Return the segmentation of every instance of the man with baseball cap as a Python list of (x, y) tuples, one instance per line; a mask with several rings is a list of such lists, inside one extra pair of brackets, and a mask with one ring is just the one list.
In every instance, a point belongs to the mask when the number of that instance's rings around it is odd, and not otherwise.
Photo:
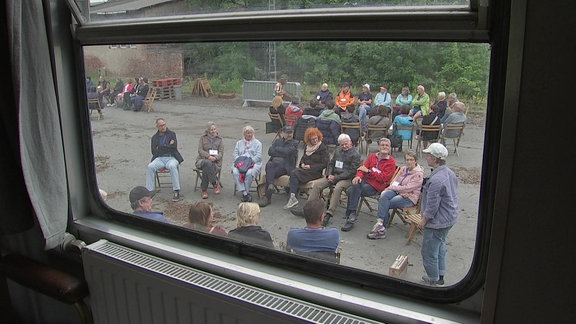
[(295, 168), (298, 155), (298, 141), (293, 139), (293, 126), (287, 125), (282, 128), (281, 137), (278, 138), (273, 142), (268, 151), (269, 159), (265, 167), (265, 176), (266, 180), (264, 197), (259, 202), (259, 206), (264, 207), (270, 205), (274, 187), (273, 183), (275, 179), (283, 175), (289, 175), (294, 168)]
[(458, 199), (457, 194), (458, 180), (454, 172), (445, 165), (448, 154), (448, 150), (440, 143), (433, 143), (422, 152), (426, 153), (425, 158), (432, 171), (428, 179), (423, 186), (423, 190), (421, 200), (421, 214), (422, 218), (419, 226), (424, 229), (423, 239), (421, 253), (423, 260), (423, 265), (427, 274), (421, 278), (426, 284), (433, 285), (443, 285), (446, 268), (445, 260), (446, 250), (446, 238), (450, 229), (457, 222), (458, 212)]
[(167, 223), (168, 222), (166, 218), (162, 212), (152, 211), (152, 198), (156, 192), (148, 190), (145, 186), (137, 186), (132, 189), (129, 194), (129, 199), (131, 206), (133, 210), (133, 214), (154, 220)]

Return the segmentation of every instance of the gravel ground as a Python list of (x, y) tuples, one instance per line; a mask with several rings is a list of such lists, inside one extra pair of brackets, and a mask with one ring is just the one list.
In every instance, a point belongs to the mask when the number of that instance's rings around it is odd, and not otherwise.
[[(275, 134), (265, 134), (265, 122), (269, 120), (266, 107), (243, 107), (241, 98), (225, 99), (214, 97), (192, 97), (184, 95), (182, 101), (168, 100), (155, 100), (153, 112), (134, 112), (110, 107), (104, 110), (105, 118), (97, 121), (97, 114), (93, 114), (91, 121), (94, 144), (94, 153), (99, 187), (108, 193), (107, 203), (114, 209), (131, 213), (127, 194), (133, 186), (144, 185), (146, 166), (151, 159), (150, 140), (155, 131), (155, 118), (164, 117), (170, 129), (176, 132), (180, 150), (185, 160), (180, 168), (181, 193), (184, 199), (176, 203), (170, 200), (172, 193), (171, 187), (163, 187), (154, 198), (154, 208), (163, 211), (173, 225), (186, 225), (189, 206), (200, 199), (200, 190), (194, 191), (195, 174), (192, 170), (196, 159), (199, 135), (203, 134), (208, 121), (216, 122), (225, 145), (224, 165), (222, 176), (223, 189), (221, 195), (215, 196), (210, 192), (209, 200), (215, 204), (215, 223), (229, 230), (235, 228), (235, 210), (240, 197), (232, 195), (234, 185), (230, 171), (232, 150), (236, 141), (241, 138), (241, 130), (244, 125), (252, 125), (255, 129), (255, 136), (263, 143), (265, 155)], [(469, 114), (469, 121), (459, 147), (459, 158), (451, 152), (446, 164), (458, 174), (460, 211), (459, 220), (448, 235), (447, 269), (446, 284), (454, 284), (465, 276), (471, 264), (475, 244), (484, 128), (484, 120), (481, 116)], [(341, 264), (388, 275), (388, 268), (399, 254), (407, 255), (411, 266), (403, 279), (419, 282), (423, 272), (420, 253), (422, 234), (417, 232), (412, 243), (407, 246), (405, 237), (408, 227), (396, 217), (388, 231), (386, 240), (368, 240), (366, 236), (376, 219), (375, 214), (363, 206), (358, 222), (351, 232), (341, 232)], [(288, 228), (305, 226), (304, 220), (282, 209), (289, 196), (282, 194), (274, 194), (271, 205), (262, 209), (260, 224), (271, 233), (277, 247), (284, 245)], [(338, 208), (330, 226), (340, 227), (344, 222), (344, 208)], [(403, 164), (403, 154), (395, 151), (393, 154), (399, 165)], [(420, 162), (429, 174), (425, 160), (421, 157)], [(377, 149), (373, 143), (370, 149)]]

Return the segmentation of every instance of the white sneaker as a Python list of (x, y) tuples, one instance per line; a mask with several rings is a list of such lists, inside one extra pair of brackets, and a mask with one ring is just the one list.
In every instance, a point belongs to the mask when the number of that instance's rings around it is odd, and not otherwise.
[(293, 207), (298, 205), (298, 199), (295, 197), (290, 197), (287, 203), (286, 204), (283, 208), (285, 209), (289, 209)]

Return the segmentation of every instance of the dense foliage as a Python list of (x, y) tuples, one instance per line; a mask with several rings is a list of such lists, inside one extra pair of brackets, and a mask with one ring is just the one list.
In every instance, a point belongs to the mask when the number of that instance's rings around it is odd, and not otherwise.
[(417, 84), (423, 84), (433, 98), (438, 91), (455, 92), (461, 97), (476, 102), (484, 102), (487, 90), (490, 51), (488, 44), (459, 43), (370, 42), (276, 42), (276, 74), (268, 65), (270, 44), (266, 42), (229, 43), (207, 44), (189, 44), (184, 47), (186, 74), (191, 77), (206, 75), (217, 91), (228, 92), (240, 92), (241, 80), (272, 80), (283, 74), (288, 75), (290, 81), (299, 82), (312, 91), (317, 89), (322, 82), (330, 83), (330, 87), (334, 92), (343, 81), (348, 81), (357, 93), (364, 83), (371, 84), (374, 93), (379, 85), (386, 84), (392, 93), (399, 93), (402, 86), (408, 85), (414, 94)]

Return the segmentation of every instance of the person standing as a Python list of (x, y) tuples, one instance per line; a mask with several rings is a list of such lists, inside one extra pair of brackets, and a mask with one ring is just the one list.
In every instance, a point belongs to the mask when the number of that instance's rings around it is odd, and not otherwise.
[(156, 121), (157, 132), (152, 136), (151, 143), (152, 159), (147, 168), (146, 177), (146, 188), (151, 191), (155, 189), (155, 172), (163, 168), (168, 169), (170, 172), (173, 190), (173, 197), (171, 200), (175, 202), (181, 200), (180, 193), (179, 172), (178, 167), (184, 160), (177, 148), (177, 140), (175, 132), (174, 132), (167, 128), (167, 124), (164, 118), (158, 118)]
[(296, 163), (298, 155), (298, 141), (293, 139), (293, 126), (285, 125), (282, 130), (281, 137), (278, 138), (273, 142), (268, 151), (269, 159), (265, 167), (266, 182), (264, 187), (266, 188), (264, 197), (259, 202), (259, 206), (262, 207), (268, 206), (271, 202), (272, 195), (274, 190), (274, 180), (283, 175), (290, 175), (292, 170), (296, 167)]
[[(260, 141), (254, 137), (254, 128), (247, 124), (243, 129), (243, 138), (236, 143), (233, 154), (233, 159), (234, 163), (232, 167), (232, 173), (236, 186), (236, 190), (242, 193), (241, 202), (251, 202), (252, 198), (249, 192), (252, 182), (259, 176), (262, 164), (262, 145)], [(250, 165), (243, 165), (249, 161)]]
[(161, 222), (168, 223), (166, 218), (162, 212), (156, 211), (152, 211), (152, 199), (155, 193), (142, 186), (137, 186), (132, 189), (129, 194), (129, 199), (131, 206), (133, 210), (133, 214), (150, 219)]
[(372, 196), (378, 194), (388, 186), (396, 167), (396, 163), (391, 154), (391, 144), (389, 138), (381, 138), (378, 142), (379, 148), (378, 152), (369, 155), (363, 165), (358, 168), (355, 176), (352, 180), (352, 184), (347, 190), (348, 201), (346, 211), (346, 222), (341, 228), (342, 231), (350, 231), (353, 227), (358, 217), (356, 213), (358, 205), (362, 196)]
[(445, 165), (448, 154), (448, 150), (440, 143), (432, 143), (429, 147), (423, 150), (427, 163), (432, 169), (430, 176), (423, 187), (421, 213), (422, 218), (419, 227), (424, 229), (421, 253), (426, 274), (422, 279), (426, 284), (433, 285), (443, 285), (446, 271), (446, 238), (450, 230), (457, 221), (458, 215), (458, 199), (457, 195), (458, 185), (458, 181), (457, 177), (453, 171)]
[(208, 185), (210, 182), (213, 186), (214, 194), (217, 195), (220, 193), (220, 189), (218, 175), (222, 167), (222, 162), (224, 151), (223, 139), (219, 135), (215, 123), (209, 122), (204, 135), (200, 137), (198, 148), (198, 155), (195, 164), (196, 168), (202, 170), (201, 191), (201, 196), (203, 200), (208, 198)]

